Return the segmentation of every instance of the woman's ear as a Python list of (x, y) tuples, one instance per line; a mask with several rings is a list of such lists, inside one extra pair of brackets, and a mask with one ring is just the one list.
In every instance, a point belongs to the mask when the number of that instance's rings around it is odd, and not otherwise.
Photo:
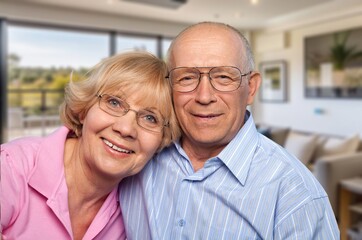
[(253, 103), (254, 99), (255, 96), (260, 86), (261, 82), (261, 76), (259, 72), (252, 72), (250, 78), (248, 82), (249, 86), (249, 90), (247, 104), (249, 105)]
[(85, 113), (83, 112), (79, 114), (79, 122), (83, 125), (85, 117)]

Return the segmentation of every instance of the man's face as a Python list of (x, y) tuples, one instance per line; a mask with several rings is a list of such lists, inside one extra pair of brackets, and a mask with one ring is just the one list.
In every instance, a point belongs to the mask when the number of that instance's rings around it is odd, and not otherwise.
[[(199, 85), (193, 92), (182, 93), (173, 90), (173, 97), (176, 114), (183, 131), (182, 142), (184, 147), (190, 146), (200, 148), (206, 148), (210, 151), (214, 151), (216, 155), (224, 146), (228, 144), (242, 126), (244, 121), (246, 106), (252, 102), (254, 93), (251, 91), (248, 81), (249, 76), (243, 77), (241, 87), (234, 91), (230, 92), (221, 92), (214, 89), (211, 85), (207, 74), (203, 74)], [(236, 34), (219, 27), (211, 26), (202, 26), (190, 30), (184, 34), (176, 43), (171, 58), (172, 67), (206, 67), (199, 70), (203, 72), (209, 72), (209, 67), (222, 66), (231, 66), (238, 67), (243, 74), (250, 70), (244, 68), (242, 64), (243, 49), (241, 41)], [(257, 74), (252, 76), (260, 77)]]

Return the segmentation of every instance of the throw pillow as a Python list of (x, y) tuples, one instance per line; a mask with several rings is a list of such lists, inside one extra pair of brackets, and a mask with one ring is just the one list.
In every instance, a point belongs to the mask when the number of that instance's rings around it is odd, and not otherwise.
[(262, 134), (268, 138), (271, 138), (270, 131), (270, 129), (268, 128), (257, 128), (257, 131)]
[(316, 148), (313, 155), (312, 155), (310, 164), (314, 164), (317, 158), (320, 151), (320, 149), (322, 149), (328, 138), (328, 137), (324, 135), (320, 135), (318, 136), (317, 137), (316, 144)]
[(286, 139), (290, 130), (289, 128), (279, 128), (273, 127), (269, 129), (270, 133), (270, 138), (276, 143), (282, 146), (284, 146)]
[(289, 152), (295, 156), (302, 162), (306, 165), (308, 164), (315, 150), (317, 139), (317, 135), (299, 133), (291, 131), (288, 135), (285, 144), (285, 149)]
[(356, 152), (358, 148), (360, 139), (358, 134), (352, 136), (344, 138), (338, 138), (332, 137), (328, 138), (324, 144), (317, 148), (315, 156), (316, 159), (321, 157), (335, 155), (341, 154), (352, 153)]

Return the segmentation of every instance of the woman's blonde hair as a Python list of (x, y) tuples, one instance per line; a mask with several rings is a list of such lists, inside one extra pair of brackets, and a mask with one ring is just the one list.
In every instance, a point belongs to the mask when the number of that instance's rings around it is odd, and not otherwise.
[(133, 94), (139, 94), (137, 103), (155, 106), (162, 114), (169, 126), (164, 128), (163, 135), (163, 139), (159, 150), (168, 145), (180, 136), (180, 131), (176, 117), (173, 109), (170, 85), (166, 79), (167, 69), (166, 64), (161, 60), (151, 54), (144, 52), (127, 52), (110, 57), (105, 59), (91, 69), (88, 76), (85, 80), (77, 82), (70, 82), (65, 89), (65, 94), (64, 101), (60, 108), (60, 116), (63, 124), (74, 132), (77, 137), (80, 137), (82, 133), (82, 126), (81, 121), (86, 115), (89, 109), (98, 102), (97, 94), (107, 93), (109, 94), (122, 92), (129, 96)]

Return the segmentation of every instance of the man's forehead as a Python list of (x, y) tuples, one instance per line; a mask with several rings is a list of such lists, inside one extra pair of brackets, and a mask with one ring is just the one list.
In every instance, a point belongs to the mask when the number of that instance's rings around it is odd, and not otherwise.
[(226, 66), (239, 66), (242, 62), (242, 57), (243, 55), (240, 48), (235, 47), (237, 46), (232, 47), (226, 44), (225, 45), (221, 44), (217, 45), (209, 44), (205, 43), (205, 44), (186, 46), (186, 45), (182, 47), (173, 49), (175, 50), (172, 54), (172, 67), (177, 67), (181, 66), (188, 67), (203, 67)]

